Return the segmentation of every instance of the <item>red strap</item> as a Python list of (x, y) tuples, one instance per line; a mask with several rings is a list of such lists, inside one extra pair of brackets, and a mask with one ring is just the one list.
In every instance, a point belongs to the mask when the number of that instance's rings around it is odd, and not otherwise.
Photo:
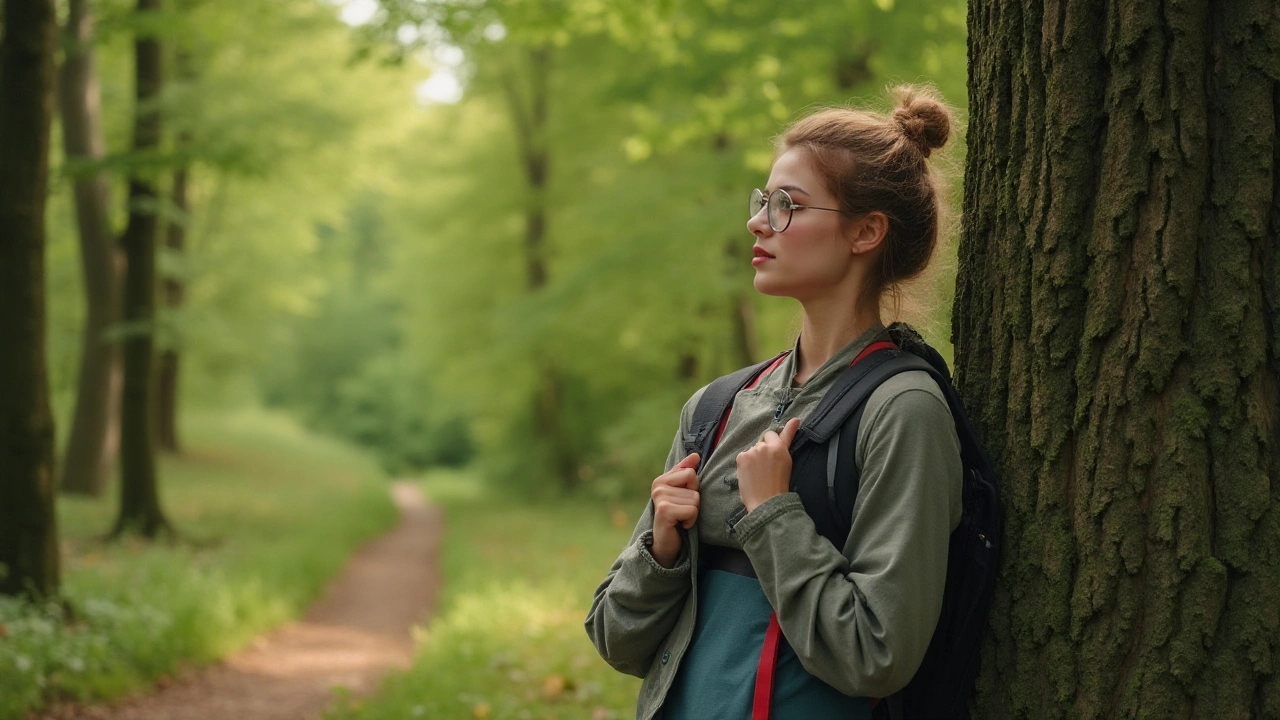
[(771, 615), (758, 665), (755, 687), (752, 716), (752, 720), (767, 720), (770, 716), (770, 709), (773, 691), (774, 677), (779, 641), (781, 634), (776, 612)]
[[(752, 720), (768, 720), (770, 716), (776, 661), (781, 630), (775, 612), (772, 612), (766, 633), (758, 665), (755, 685)], [(892, 342), (880, 341), (867, 346), (850, 364), (850, 367), (877, 350), (897, 348)], [(773, 369), (775, 362), (762, 375)], [(747, 387), (754, 386), (758, 378)], [(725, 423), (721, 422), (721, 432)]]
[(789, 353), (784, 352), (759, 374), (748, 383), (743, 389), (747, 389), (754, 388), (762, 378), (781, 364), (785, 359)]
[(897, 347), (894, 343), (887, 341), (881, 341), (870, 344), (850, 363), (851, 367), (875, 351), (883, 349), (894, 349)]

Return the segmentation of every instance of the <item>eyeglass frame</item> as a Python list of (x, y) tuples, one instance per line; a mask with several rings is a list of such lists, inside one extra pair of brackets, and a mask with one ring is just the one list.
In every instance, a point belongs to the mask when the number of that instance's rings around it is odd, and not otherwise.
[[(793, 218), (794, 210), (815, 209), (840, 213), (844, 212), (839, 209), (797, 204), (786, 190), (779, 188), (772, 191), (766, 195), (760, 188), (752, 188), (750, 204), (755, 205), (758, 197), (761, 204), (759, 209), (755, 210), (750, 217), (754, 218), (763, 209), (766, 213), (766, 219), (771, 229), (777, 233), (784, 232), (789, 226)], [(788, 213), (787, 222), (780, 228), (775, 226), (773, 220), (769, 215), (770, 199), (779, 193), (788, 203)]]

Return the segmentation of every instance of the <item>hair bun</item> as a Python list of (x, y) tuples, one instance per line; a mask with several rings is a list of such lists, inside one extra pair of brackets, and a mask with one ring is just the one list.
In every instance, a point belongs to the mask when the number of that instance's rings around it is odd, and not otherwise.
[(903, 85), (893, 89), (893, 94), (897, 100), (897, 105), (893, 111), (892, 118), (907, 139), (917, 146), (924, 157), (928, 158), (932, 150), (940, 148), (945, 145), (949, 137), (953, 119), (951, 111), (931, 89), (912, 85)]

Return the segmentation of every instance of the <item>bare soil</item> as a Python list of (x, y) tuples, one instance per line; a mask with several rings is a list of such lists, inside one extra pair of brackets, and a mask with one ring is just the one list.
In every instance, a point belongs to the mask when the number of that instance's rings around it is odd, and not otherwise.
[(438, 550), (443, 523), (439, 508), (428, 505), (418, 488), (407, 481), (394, 484), (391, 491), (402, 516), (396, 528), (360, 549), (302, 620), (262, 636), (239, 654), (123, 701), (108, 705), (61, 705), (36, 717), (40, 720), (314, 720), (335, 699), (335, 687), (354, 697), (375, 690), (377, 680), (389, 670), (408, 667), (413, 650), (411, 628), (430, 617), (439, 583)]

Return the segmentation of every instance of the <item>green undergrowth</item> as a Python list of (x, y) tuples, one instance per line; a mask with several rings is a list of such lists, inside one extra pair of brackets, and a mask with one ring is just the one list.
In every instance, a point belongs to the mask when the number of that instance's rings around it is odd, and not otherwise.
[(116, 697), (140, 689), (184, 666), (205, 663), (244, 646), (253, 636), (299, 615), (358, 544), (394, 524), (396, 513), (388, 497), (386, 480), (372, 460), (335, 442), (309, 435), (285, 418), (256, 411), (190, 418), (185, 426), (190, 448), (180, 456), (161, 458), (161, 503), (179, 536), (153, 543), (132, 539), (109, 544), (101, 540), (111, 528), (117, 504), (114, 485), (103, 499), (58, 498), (64, 565), (63, 588), (70, 614), (60, 605), (37, 606), (0, 598), (0, 718), (14, 718), (53, 700), (92, 701)]
[(633, 717), (640, 680), (616, 672), (600, 659), (584, 632), (583, 623), (593, 591), (628, 538), (640, 506), (622, 508), (587, 499), (532, 503), (502, 496), (464, 472), (436, 472), (423, 482), (428, 496), (445, 508), (446, 528), (441, 557), (444, 582), (435, 617), (419, 632), (417, 657), (411, 670), (388, 677), (374, 698), (339, 702), (330, 712), (330, 720), (400, 720), (420, 718), (536, 719), (551, 718), (606, 720)]

